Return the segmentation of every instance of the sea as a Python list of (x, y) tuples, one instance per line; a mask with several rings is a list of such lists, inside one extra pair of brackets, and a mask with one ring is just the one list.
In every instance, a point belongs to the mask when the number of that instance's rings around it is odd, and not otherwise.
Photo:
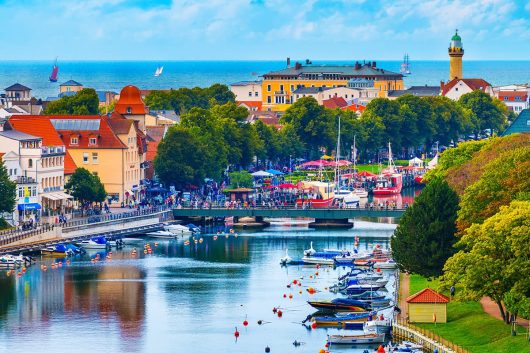
[[(36, 98), (57, 97), (59, 90), (59, 84), (72, 79), (87, 87), (118, 92), (125, 86), (131, 84), (143, 89), (163, 89), (187, 87), (205, 87), (215, 83), (229, 84), (244, 80), (259, 80), (261, 75), (273, 70), (278, 70), (286, 67), (286, 61), (63, 61), (59, 61), (58, 83), (49, 82), (48, 78), (52, 69), (53, 61), (0, 61), (0, 90), (17, 82), (32, 88), (32, 93)], [(530, 82), (530, 61), (470, 61), (464, 60), (463, 67), (465, 77), (485, 79), (493, 85), (499, 85)], [(405, 85), (409, 87), (415, 85), (439, 85), (441, 80), (447, 80), (449, 72), (449, 61), (410, 61), (411, 75), (405, 77)], [(399, 72), (401, 61), (377, 61), (377, 66), (395, 72)], [(320, 61), (314, 60), (312, 65), (352, 65), (356, 61)], [(153, 76), (158, 66), (164, 66), (163, 74), (158, 77)]]

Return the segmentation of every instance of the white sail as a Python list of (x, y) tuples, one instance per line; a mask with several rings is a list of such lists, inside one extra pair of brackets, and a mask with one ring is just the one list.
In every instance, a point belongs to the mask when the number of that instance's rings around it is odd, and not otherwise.
[(161, 75), (163, 70), (163, 66), (161, 67), (157, 67), (156, 71), (155, 72), (154, 76), (157, 77)]

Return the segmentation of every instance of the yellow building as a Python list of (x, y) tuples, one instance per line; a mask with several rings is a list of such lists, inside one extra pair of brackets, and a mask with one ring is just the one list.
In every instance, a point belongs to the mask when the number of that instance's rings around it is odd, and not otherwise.
[(377, 67), (375, 62), (370, 62), (362, 64), (358, 62), (354, 65), (303, 65), (297, 62), (294, 67), (290, 67), (288, 60), (288, 67), (282, 70), (270, 72), (263, 75), (262, 88), (262, 110), (275, 111), (285, 111), (294, 101), (293, 96), (293, 92), (302, 87), (321, 87), (325, 88), (342, 87), (350, 87), (355, 88), (356, 82), (363, 82), (364, 86), (368, 80), (371, 87), (379, 92), (379, 97), (386, 97), (388, 91), (404, 89), (403, 77), (401, 74), (382, 69)]
[(407, 305), (407, 314), (409, 322), (426, 323), (447, 323), (447, 304), (449, 300), (447, 297), (429, 288), (426, 288), (421, 291), (411, 296), (406, 299)]
[(69, 80), (69, 81), (63, 83), (59, 85), (60, 93), (72, 92), (74, 93), (82, 90), (83, 89), (83, 85), (78, 82), (73, 80)]
[(134, 198), (138, 200), (140, 191), (140, 182), (143, 178), (142, 160), (145, 154), (145, 141), (142, 141), (143, 135), (138, 130), (135, 123), (115, 114), (111, 119), (105, 116), (62, 116), (58, 117), (48, 116), (41, 116), (49, 119), (60, 136), (76, 166), (85, 168), (99, 177), (105, 188), (112, 206), (116, 206), (122, 203), (126, 204)]
[(450, 81), (456, 78), (461, 80), (463, 77), (462, 58), (464, 54), (464, 51), (462, 43), (461, 38), (458, 34), (458, 29), (455, 34), (452, 38), (448, 49), (448, 53), (450, 58), (450, 68), (449, 81)]

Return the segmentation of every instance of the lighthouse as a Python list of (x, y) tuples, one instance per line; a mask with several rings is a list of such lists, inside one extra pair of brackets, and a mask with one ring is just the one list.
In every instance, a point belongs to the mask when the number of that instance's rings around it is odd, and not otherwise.
[(464, 54), (464, 51), (461, 38), (458, 33), (457, 29), (451, 40), (450, 45), (448, 49), (448, 53), (450, 58), (450, 67), (449, 80), (452, 80), (456, 78), (461, 79), (463, 78), (462, 69), (462, 58)]

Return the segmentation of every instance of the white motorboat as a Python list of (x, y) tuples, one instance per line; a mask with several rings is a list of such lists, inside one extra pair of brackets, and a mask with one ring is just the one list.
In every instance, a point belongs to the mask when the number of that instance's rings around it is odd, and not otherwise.
[(380, 343), (384, 343), (386, 334), (382, 333), (364, 333), (356, 335), (328, 335), (328, 342), (331, 344), (361, 344)]
[(397, 268), (397, 263), (392, 260), (387, 260), (389, 261), (381, 262), (375, 262), (373, 266), (375, 270), (376, 269), (393, 269)]
[(105, 237), (103, 236), (97, 236), (91, 238), (87, 240), (83, 240), (83, 241), (77, 243), (77, 245), (82, 247), (86, 249), (105, 249), (109, 246)]
[(305, 256), (300, 260), (305, 264), (310, 264), (329, 265), (334, 265), (336, 260), (332, 257), (319, 257), (309, 256)]
[(145, 240), (141, 238), (131, 238), (125, 237), (127, 238), (122, 238), (122, 241), (124, 245), (135, 245), (139, 244), (144, 243)]
[(357, 207), (359, 204), (360, 200), (358, 195), (346, 188), (342, 188), (338, 190), (335, 190), (335, 199), (344, 204), (344, 207), (348, 208)]
[(392, 323), (390, 319), (387, 319), (383, 317), (380, 317), (375, 320), (371, 321), (366, 321), (363, 326), (364, 333), (365, 332), (371, 332), (381, 334), (379, 333), (389, 334), (391, 330), (392, 326)]
[(146, 234), (148, 236), (154, 238), (159, 238), (174, 239), (177, 235), (174, 233), (170, 231), (164, 230), (159, 230), (161, 231), (150, 232)]
[(172, 233), (175, 235), (189, 235), (193, 234), (192, 230), (191, 230), (186, 226), (178, 224), (172, 224), (164, 227), (164, 230)]
[(10, 268), (18, 268), (22, 266), (25, 262), (24, 259), (25, 258), (21, 255), (16, 256), (8, 254), (0, 256), (0, 268), (5, 268), (9, 269)]
[(354, 188), (352, 192), (358, 197), (361, 198), (367, 198), (368, 196), (368, 191), (362, 188)]

